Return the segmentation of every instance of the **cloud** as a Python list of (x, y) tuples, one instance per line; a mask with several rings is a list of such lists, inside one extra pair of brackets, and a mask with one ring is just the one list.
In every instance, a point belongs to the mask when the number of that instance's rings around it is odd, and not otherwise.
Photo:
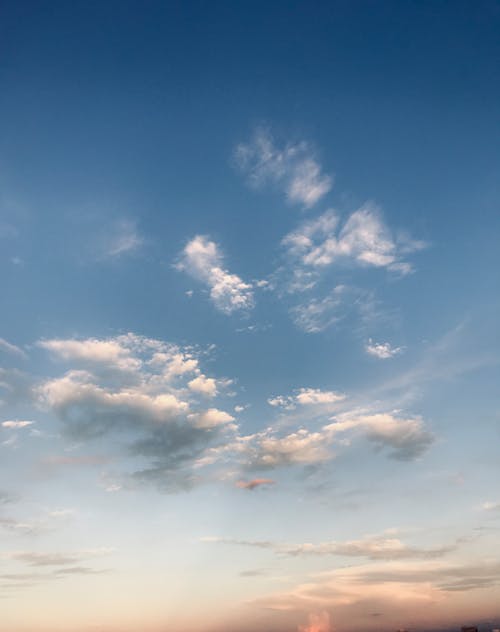
[(500, 511), (500, 501), (495, 502), (493, 501), (487, 501), (483, 503), (482, 508), (483, 510), (488, 511)]
[[(145, 459), (146, 466), (130, 474), (133, 480), (154, 482), (163, 490), (173, 491), (178, 488), (187, 488), (201, 478), (194, 472), (207, 449), (225, 442), (227, 434), (233, 435), (236, 430), (233, 416), (217, 407), (204, 408), (193, 398), (202, 388), (208, 396), (218, 383), (227, 384), (229, 380), (218, 380), (206, 377), (200, 370), (199, 353), (189, 347), (183, 348), (157, 340), (130, 334), (106, 339), (67, 340), (57, 339), (39, 343), (53, 354), (69, 363), (70, 367), (63, 375), (43, 381), (37, 388), (39, 404), (53, 412), (62, 423), (63, 433), (73, 440), (88, 442), (110, 434), (126, 437), (129, 455)], [(88, 459), (93, 457), (72, 455), (67, 457), (51, 457), (50, 465), (73, 465), (88, 464)]]
[(4, 339), (0, 337), (0, 351), (3, 351), (13, 355), (16, 355), (25, 358), (26, 356), (25, 352), (19, 347), (15, 345), (10, 343)]
[(391, 413), (382, 413), (367, 415), (358, 415), (350, 413), (345, 413), (337, 420), (323, 429), (333, 438), (336, 434), (352, 431), (360, 433), (369, 441), (373, 443), (380, 449), (385, 448), (389, 450), (389, 457), (403, 461), (413, 460), (423, 455), (434, 442), (434, 435), (425, 428), (423, 421), (419, 418), (400, 418)]
[(286, 247), (287, 255), (305, 270), (319, 271), (335, 263), (344, 262), (361, 266), (384, 268), (403, 274), (407, 274), (412, 271), (412, 266), (404, 260), (404, 256), (424, 247), (425, 243), (412, 240), (402, 236), (395, 237), (382, 220), (380, 209), (372, 203), (368, 202), (351, 214), (340, 229), (340, 220), (333, 210), (327, 211), (315, 219), (303, 222), (298, 229), (285, 236), (281, 243)]
[(8, 429), (19, 429), (27, 427), (34, 424), (36, 422), (31, 421), (21, 420), (8, 420), (3, 422), (2, 421), (1, 426)]
[(271, 184), (277, 187), (284, 192), (288, 201), (309, 208), (313, 206), (330, 191), (333, 185), (333, 177), (324, 174), (309, 144), (305, 142), (290, 143), (278, 148), (268, 130), (260, 128), (256, 130), (253, 139), (248, 143), (242, 143), (237, 146), (234, 155), (236, 164), (243, 173), (247, 176), (249, 184), (258, 188)]
[[(271, 427), (252, 435), (236, 435), (233, 440), (208, 453), (217, 459), (224, 455), (234, 458), (238, 465), (249, 471), (268, 470), (282, 467), (312, 465), (328, 462), (336, 456), (333, 450), (345, 449), (356, 438), (363, 439), (374, 445), (377, 451), (385, 450), (390, 458), (402, 461), (410, 461), (421, 457), (430, 447), (434, 441), (434, 437), (420, 418), (404, 418), (391, 413), (363, 414), (356, 411), (343, 413), (329, 419), (330, 423), (313, 430), (302, 427), (282, 435), (278, 428)], [(316, 409), (313, 413), (314, 417), (321, 418), (321, 413)], [(287, 403), (287, 398), (282, 398), (282, 403)], [(328, 408), (323, 413), (329, 413)]]
[(306, 302), (291, 308), (290, 312), (295, 325), (307, 333), (319, 333), (342, 320), (346, 316), (344, 298), (347, 287), (340, 285), (334, 288), (327, 296), (321, 299), (312, 298)]
[(280, 407), (288, 410), (292, 410), (299, 406), (307, 406), (330, 407), (338, 402), (342, 401), (346, 398), (344, 394), (332, 391), (323, 391), (320, 389), (301, 387), (292, 396), (277, 396), (268, 399), (268, 403), (274, 407)]
[[(286, 590), (252, 600), (247, 604), (272, 610), (309, 613), (313, 610), (334, 609), (337, 625), (349, 630), (367, 626), (364, 613), (383, 612), (386, 617), (386, 624), (396, 626), (397, 622), (407, 620), (408, 612), (422, 611), (420, 622), (432, 625), (450, 623), (450, 612), (460, 612), (465, 592), (485, 588), (494, 588), (500, 582), (500, 564), (494, 560), (483, 560), (476, 562), (451, 563), (442, 560), (384, 561), (380, 560), (361, 565), (340, 567), (333, 570), (312, 575), (305, 581)], [(462, 614), (471, 608), (469, 603)], [(424, 613), (429, 609), (428, 620)]]
[(380, 535), (368, 536), (360, 539), (340, 542), (332, 540), (328, 542), (291, 544), (268, 541), (261, 541), (221, 538), (212, 536), (203, 538), (203, 542), (253, 547), (271, 550), (279, 556), (309, 556), (316, 555), (321, 556), (362, 557), (372, 560), (383, 560), (418, 559), (426, 560), (440, 558), (457, 549), (457, 543), (431, 548), (419, 547), (407, 545), (397, 538), (391, 537), (385, 533)]
[(188, 388), (192, 391), (204, 395), (208, 397), (213, 397), (217, 395), (217, 385), (216, 380), (212, 378), (208, 378), (204, 375), (200, 375), (188, 382)]
[(365, 346), (365, 350), (368, 354), (381, 359), (389, 359), (402, 352), (404, 348), (400, 347), (393, 347), (387, 342), (383, 343), (379, 342), (375, 342), (370, 339)]
[(254, 307), (254, 298), (252, 284), (244, 282), (240, 277), (224, 268), (223, 256), (218, 245), (205, 236), (197, 235), (187, 243), (181, 255), (180, 260), (176, 265), (177, 269), (185, 272), (194, 278), (208, 286), (211, 300), (218, 310), (229, 315), (236, 311), (248, 311)]
[(126, 219), (121, 219), (113, 223), (101, 234), (98, 246), (99, 258), (104, 259), (114, 259), (135, 252), (143, 245), (144, 241), (137, 228), (136, 222)]
[(100, 548), (66, 553), (51, 552), (16, 551), (1, 555), (5, 559), (9, 559), (25, 563), (30, 566), (38, 567), (55, 566), (72, 566), (78, 563), (80, 560), (85, 559), (105, 556), (112, 553), (114, 549), (104, 548)]
[(241, 480), (236, 482), (236, 486), (242, 489), (245, 489), (251, 491), (258, 488), (263, 486), (274, 485), (276, 481), (272, 479), (266, 478), (257, 478), (247, 481)]

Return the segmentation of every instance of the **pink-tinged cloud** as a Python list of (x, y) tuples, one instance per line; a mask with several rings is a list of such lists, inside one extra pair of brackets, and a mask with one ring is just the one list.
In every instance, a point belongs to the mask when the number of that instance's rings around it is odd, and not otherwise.
[(258, 478), (248, 481), (243, 481), (243, 480), (236, 482), (236, 486), (242, 489), (246, 489), (251, 491), (261, 486), (270, 485), (275, 485), (276, 481), (266, 478)]

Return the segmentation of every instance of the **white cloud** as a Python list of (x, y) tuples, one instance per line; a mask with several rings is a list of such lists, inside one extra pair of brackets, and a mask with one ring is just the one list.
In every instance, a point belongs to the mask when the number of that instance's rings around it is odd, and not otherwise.
[(230, 314), (236, 311), (246, 311), (252, 309), (254, 305), (254, 300), (252, 284), (244, 282), (239, 276), (231, 273), (223, 267), (223, 256), (217, 244), (206, 236), (198, 235), (189, 241), (182, 253), (177, 269), (184, 271), (194, 278), (208, 285), (211, 299), (216, 308), (226, 314)]
[(189, 418), (197, 428), (205, 428), (207, 429), (230, 423), (230, 422), (234, 421), (234, 417), (224, 411), (214, 408), (209, 408), (208, 410), (190, 415)]
[(348, 217), (343, 226), (339, 229), (340, 221), (335, 212), (330, 210), (312, 220), (303, 222), (296, 230), (286, 235), (282, 242), (286, 249), (288, 255), (295, 263), (296, 269), (302, 273), (318, 274), (320, 270), (337, 263), (344, 262), (358, 265), (385, 268), (401, 274), (406, 274), (412, 271), (412, 266), (404, 260), (403, 256), (424, 247), (423, 242), (412, 241), (404, 237), (395, 237), (383, 222), (379, 208), (371, 203), (366, 203)]
[(296, 203), (308, 208), (313, 206), (330, 191), (333, 185), (333, 178), (323, 173), (320, 165), (315, 157), (311, 148), (306, 142), (288, 143), (282, 147), (278, 147), (269, 133), (263, 129), (258, 129), (250, 142), (238, 145), (235, 151), (235, 159), (238, 166), (247, 176), (249, 183), (253, 186), (260, 187), (270, 183), (283, 190), (288, 200), (292, 203)]
[(19, 429), (27, 427), (34, 424), (34, 422), (33, 421), (21, 420), (8, 420), (1, 423), (2, 427), (9, 429)]
[(389, 359), (402, 352), (404, 348), (400, 347), (392, 347), (390, 343), (388, 342), (383, 343), (379, 342), (375, 342), (370, 339), (365, 346), (365, 350), (368, 354), (376, 357), (380, 359)]
[(202, 374), (188, 382), (188, 388), (192, 391), (204, 395), (208, 397), (213, 397), (217, 395), (217, 381), (213, 378), (209, 378)]
[(279, 407), (289, 410), (295, 409), (297, 405), (304, 406), (329, 406), (345, 399), (345, 395), (332, 391), (322, 391), (321, 389), (307, 388), (300, 388), (292, 396), (278, 396), (268, 399), (268, 403), (272, 406)]

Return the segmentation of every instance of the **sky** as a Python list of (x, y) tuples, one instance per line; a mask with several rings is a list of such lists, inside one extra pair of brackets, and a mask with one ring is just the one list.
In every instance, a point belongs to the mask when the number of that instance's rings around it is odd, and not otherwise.
[(0, 12), (0, 632), (329, 632), (500, 626), (500, 601), (499, 202), (500, 4), (495, 1), (318, 1), (232, 2), (30, 1), (4, 2)]

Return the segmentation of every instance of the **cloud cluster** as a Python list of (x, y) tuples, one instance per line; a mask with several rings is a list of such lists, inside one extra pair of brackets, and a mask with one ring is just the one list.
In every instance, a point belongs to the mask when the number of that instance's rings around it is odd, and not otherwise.
[[(269, 427), (262, 431), (248, 435), (236, 434), (228, 443), (209, 449), (205, 457), (210, 463), (229, 458), (238, 466), (247, 471), (262, 471), (291, 466), (317, 465), (332, 460), (337, 450), (343, 449), (355, 439), (363, 439), (374, 447), (376, 451), (385, 451), (390, 458), (402, 461), (412, 461), (422, 456), (434, 442), (434, 437), (420, 418), (409, 418), (399, 417), (392, 413), (362, 414), (358, 412), (345, 412), (333, 417), (327, 417), (328, 423), (315, 430), (300, 427), (292, 431), (284, 432), (277, 427)], [(287, 406), (289, 401), (293, 402), (293, 397), (289, 400), (285, 397), (277, 398), (276, 405)], [(321, 418), (321, 412), (316, 409), (312, 414)], [(327, 407), (324, 413), (332, 414)]]
[(180, 270), (185, 272), (197, 280), (205, 284), (209, 289), (210, 298), (216, 308), (227, 315), (237, 311), (248, 311), (254, 307), (254, 298), (252, 284), (244, 282), (238, 275), (231, 273), (224, 267), (223, 256), (218, 245), (205, 236), (197, 235), (187, 243), (182, 252), (180, 260), (176, 266)]
[[(433, 437), (420, 418), (405, 418), (392, 413), (371, 414), (345, 410), (349, 403), (344, 394), (334, 391), (308, 387), (299, 388), (290, 395), (279, 395), (268, 400), (270, 406), (281, 409), (281, 423), (250, 434), (241, 433), (232, 414), (213, 405), (208, 406), (206, 401), (222, 395), (230, 380), (207, 376), (200, 368), (201, 353), (192, 348), (181, 347), (130, 333), (112, 338), (64, 339), (43, 340), (38, 344), (67, 366), (61, 375), (41, 382), (36, 389), (40, 405), (54, 413), (62, 423), (63, 433), (74, 441), (87, 442), (112, 434), (128, 446), (128, 455), (144, 464), (133, 471), (131, 479), (153, 483), (166, 491), (189, 488), (202, 480), (210, 479), (213, 468), (220, 473), (215, 478), (223, 477), (223, 471), (244, 472), (266, 471), (282, 467), (316, 465), (334, 459), (334, 451), (345, 448), (353, 439), (362, 438), (379, 450), (385, 450), (389, 457), (405, 461), (421, 457), (433, 442)], [(70, 455), (56, 461), (47, 461), (45, 465), (104, 463), (103, 458), (84, 453)], [(270, 479), (254, 478), (239, 485), (249, 489), (268, 483)], [(314, 419), (314, 428), (303, 424)], [(290, 429), (290, 424), (299, 422), (298, 428)]]
[(321, 168), (309, 144), (305, 142), (289, 143), (281, 147), (277, 146), (270, 133), (264, 129), (258, 129), (250, 142), (238, 144), (234, 155), (236, 164), (247, 177), (251, 186), (260, 187), (269, 184), (276, 186), (284, 192), (289, 202), (299, 204), (306, 208), (310, 208), (320, 201), (331, 189), (333, 185), (333, 178), (323, 173)]
[(234, 417), (228, 413), (215, 407), (205, 408), (199, 396), (204, 400), (217, 394), (219, 385), (223, 388), (229, 381), (207, 377), (201, 370), (199, 354), (194, 350), (131, 334), (106, 339), (57, 339), (43, 341), (39, 344), (71, 366), (62, 376), (43, 381), (37, 389), (40, 404), (55, 413), (62, 423), (65, 434), (74, 440), (92, 440), (111, 433), (119, 433), (127, 439), (130, 454), (145, 459), (147, 467), (134, 474), (137, 479), (155, 481), (160, 485), (173, 488), (178, 484), (182, 487), (191, 476), (190, 469), (207, 447), (221, 441), (225, 433), (235, 432)]
[(400, 236), (394, 236), (383, 221), (380, 210), (377, 206), (371, 203), (367, 203), (352, 213), (342, 225), (338, 216), (334, 211), (327, 211), (314, 219), (302, 222), (297, 229), (286, 235), (282, 241), (288, 257), (294, 262), (299, 274), (309, 279), (303, 288), (297, 285), (295, 289), (308, 289), (313, 282), (314, 275), (318, 275), (320, 271), (334, 264), (339, 263), (368, 267), (385, 268), (403, 275), (412, 271), (412, 265), (404, 259), (404, 256), (422, 248), (425, 244)]

